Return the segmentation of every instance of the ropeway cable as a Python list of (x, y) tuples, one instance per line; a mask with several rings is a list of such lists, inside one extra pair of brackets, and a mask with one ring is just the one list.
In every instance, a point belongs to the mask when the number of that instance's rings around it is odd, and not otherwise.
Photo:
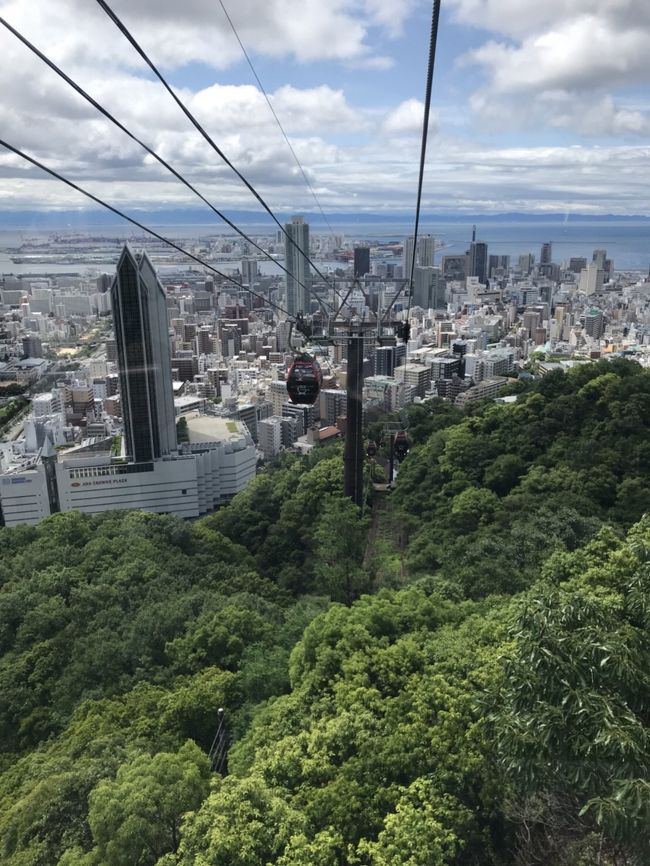
[(413, 294), (413, 279), (415, 266), (420, 216), (423, 183), (426, 155), (433, 75), (435, 60), (440, 10), (440, 0), (433, 0), (433, 4), (426, 86), (419, 172), (412, 258), (410, 265), (410, 271), (408, 275), (409, 285), (409, 300), (407, 314), (407, 324), (411, 306), (411, 302)]

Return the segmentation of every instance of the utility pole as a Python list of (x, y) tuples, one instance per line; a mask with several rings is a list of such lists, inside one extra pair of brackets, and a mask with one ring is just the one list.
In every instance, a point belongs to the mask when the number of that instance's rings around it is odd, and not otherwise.
[(347, 421), (344, 458), (344, 495), (361, 508), (363, 504), (363, 464), (364, 460), (362, 390), (364, 345), (363, 330), (355, 334), (352, 330), (347, 337)]

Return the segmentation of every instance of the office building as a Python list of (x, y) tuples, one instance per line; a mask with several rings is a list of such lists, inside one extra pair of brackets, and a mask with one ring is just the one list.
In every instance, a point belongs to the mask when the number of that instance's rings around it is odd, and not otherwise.
[(198, 355), (207, 354), (212, 354), (214, 351), (214, 343), (212, 329), (208, 326), (204, 326), (199, 329), (196, 335), (196, 350)]
[(599, 340), (603, 334), (605, 329), (603, 313), (600, 309), (592, 308), (586, 312), (584, 319), (585, 334), (594, 340)]
[(115, 365), (117, 362), (117, 344), (115, 340), (111, 337), (105, 342), (106, 350), (106, 361), (112, 361)]
[(319, 396), (320, 404), (320, 418), (328, 425), (335, 425), (338, 418), (347, 414), (347, 395), (346, 391), (337, 389), (322, 389)]
[(134, 255), (126, 245), (117, 266), (117, 271), (111, 290), (117, 351), (126, 454), (132, 462), (146, 462), (167, 456), (177, 448), (165, 293), (146, 254)]
[[(415, 258), (415, 266), (430, 267), (434, 264), (435, 245), (434, 238), (430, 235), (423, 235), (418, 237), (417, 248)], [(403, 273), (406, 279), (410, 279), (413, 259), (414, 241), (414, 236), (410, 236), (405, 239), (404, 246)]]
[(606, 279), (611, 279), (613, 275), (614, 270), (613, 261), (607, 258), (607, 253), (605, 249), (598, 249), (593, 251), (592, 261), (596, 264), (598, 268), (604, 271)]
[(286, 307), (289, 315), (294, 316), (300, 312), (308, 312), (310, 299), (308, 293), (310, 274), (310, 268), (304, 254), (309, 255), (310, 248), (309, 233), (309, 226), (301, 216), (293, 216), (291, 223), (284, 224), (287, 235), (285, 242), (285, 266), (288, 272), (285, 279), (286, 291)]
[(468, 266), (467, 277), (478, 277), (479, 283), (485, 284), (487, 280), (488, 250), (487, 243), (476, 241), (476, 227), (474, 227), (470, 247), (467, 254), (468, 258)]
[(502, 377), (494, 377), (496, 378), (487, 379), (472, 387), (458, 394), (455, 400), (455, 404), (462, 406), (469, 402), (481, 399), (493, 399), (501, 388), (508, 383), (509, 379)]
[(541, 324), (541, 317), (539, 311), (533, 310), (526, 310), (523, 315), (523, 327), (526, 332), (527, 339), (531, 339), (534, 337), (536, 330)]
[(357, 278), (365, 276), (370, 273), (370, 248), (366, 246), (359, 246), (354, 248), (354, 277)]
[(248, 258), (244, 258), (241, 262), (242, 285), (247, 286), (253, 289), (255, 284), (258, 280), (258, 265), (256, 259)]
[(496, 275), (505, 275), (508, 273), (510, 266), (510, 255), (490, 255), (488, 258), (488, 277), (492, 277)]
[(605, 273), (603, 269), (599, 268), (597, 262), (591, 262), (586, 268), (581, 271), (579, 283), (579, 291), (588, 295), (597, 294), (602, 291), (604, 283), (604, 277)]
[(605, 249), (597, 249), (593, 251), (592, 262), (596, 264), (597, 268), (605, 270), (605, 263), (607, 259), (607, 253)]
[(426, 391), (430, 388), (432, 377), (431, 367), (429, 366), (414, 364), (404, 364), (395, 370), (395, 378), (404, 382), (404, 385), (411, 388), (411, 393), (415, 396), (424, 397)]
[(584, 257), (571, 257), (569, 261), (568, 270), (578, 275), (582, 272), (581, 271), (587, 267), (587, 259)]
[(33, 335), (22, 337), (22, 343), (23, 353), (25, 357), (38, 358), (43, 358), (43, 352), (42, 343), (40, 337)]
[(271, 459), (277, 456), (280, 452), (283, 446), (283, 418), (276, 416), (272, 416), (258, 422), (258, 444), (266, 459)]
[(282, 446), (286, 449), (292, 448), (299, 436), (299, 423), (297, 418), (293, 417), (280, 417), (282, 436)]
[(299, 436), (306, 434), (309, 429), (315, 426), (315, 411), (313, 405), (301, 404), (294, 404), (288, 401), (282, 405), (282, 417), (296, 418), (298, 424)]
[(406, 388), (403, 381), (399, 381), (392, 377), (378, 375), (365, 378), (363, 386), (363, 400), (364, 406), (374, 405), (380, 407), (385, 411), (392, 412), (404, 406), (406, 399)]
[(526, 253), (519, 256), (518, 261), (518, 266), (522, 273), (529, 274), (532, 269), (535, 260), (534, 255), (530, 253)]
[(434, 309), (446, 309), (446, 284), (439, 268), (429, 266), (425, 267), (417, 266), (414, 271), (413, 288), (413, 305), (425, 310)]
[(432, 382), (441, 379), (451, 379), (453, 375), (460, 375), (461, 361), (461, 357), (439, 356), (432, 361), (430, 365), (431, 370)]
[(540, 258), (540, 266), (550, 265), (552, 262), (552, 242), (546, 242), (542, 244)]
[(395, 367), (395, 346), (384, 346), (375, 348), (375, 375), (387, 377), (392, 377)]
[(467, 255), (459, 256), (455, 255), (442, 256), (441, 268), (444, 279), (450, 281), (465, 281), (467, 276), (468, 262)]

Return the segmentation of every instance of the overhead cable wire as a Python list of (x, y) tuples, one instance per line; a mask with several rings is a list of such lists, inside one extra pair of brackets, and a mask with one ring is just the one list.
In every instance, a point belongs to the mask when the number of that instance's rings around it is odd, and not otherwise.
[(440, 9), (440, 0), (433, 0), (433, 5), (426, 84), (422, 135), (418, 184), (412, 257), (408, 276), (409, 282), (409, 298), (407, 314), (407, 323), (410, 312), (413, 293), (413, 281), (417, 248), (423, 184), (427, 145), (429, 120), (432, 90), (432, 85), (436, 51)]
[(120, 210), (64, 176), (60, 173), (0, 138), (0, 145), (48, 174), (121, 218), (146, 232), (162, 242), (168, 245), (213, 273), (236, 286), (241, 291), (246, 291), (293, 320), (293, 316), (285, 309), (271, 300), (243, 285), (234, 278), (220, 271), (198, 256), (186, 250), (178, 244)]
[(165, 88), (175, 102), (192, 124), (214, 151), (221, 158), (243, 183), (277, 225), (291, 244), (309, 264), (323, 281), (329, 285), (328, 279), (317, 267), (306, 252), (297, 244), (277, 218), (264, 199), (221, 149), (176, 93), (128, 29), (105, 0), (96, 0), (99, 5), (132, 46)]
[(317, 206), (322, 217), (329, 230), (331, 237), (334, 238), (334, 232), (330, 223), (325, 213), (291, 142), (287, 135), (279, 118), (244, 45), (223, 1), (219, 0), (220, 5), (229, 24), (238, 42), (242, 52), (261, 91), (287, 145)]
[(217, 208), (177, 170), (154, 150), (133, 133), (98, 102), (83, 88), (69, 76), (63, 70), (0, 15), (0, 23), (7, 29), (83, 98), (127, 136), (141, 147), (182, 183), (203, 202), (223, 221), (239, 235), (256, 249), (267, 259), (275, 264), (285, 273), (293, 278), (306, 292), (310, 290), (299, 280), (284, 266), (258, 244)]

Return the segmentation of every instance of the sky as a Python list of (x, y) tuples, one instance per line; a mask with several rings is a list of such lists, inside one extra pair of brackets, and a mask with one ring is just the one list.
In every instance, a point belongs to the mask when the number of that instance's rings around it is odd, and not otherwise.
[[(442, 0), (423, 200), (424, 212), (449, 214), (506, 212), (586, 214), (650, 215), (650, 125), (650, 2), (635, 0)], [(222, 0), (323, 209), (330, 212), (412, 214), (415, 202), (432, 4), (412, 0)], [(211, 136), (278, 214), (316, 210), (316, 204), (243, 55), (219, 0), (116, 0), (111, 5)], [(96, 2), (87, 0), (0, 0), (0, 15), (44, 52), (223, 210), (256, 209), (256, 201), (200, 137)], [(124, 210), (186, 207), (196, 202), (191, 193), (79, 97), (5, 28), (0, 26), (0, 136)], [(85, 208), (80, 196), (0, 148), (0, 210)]]

